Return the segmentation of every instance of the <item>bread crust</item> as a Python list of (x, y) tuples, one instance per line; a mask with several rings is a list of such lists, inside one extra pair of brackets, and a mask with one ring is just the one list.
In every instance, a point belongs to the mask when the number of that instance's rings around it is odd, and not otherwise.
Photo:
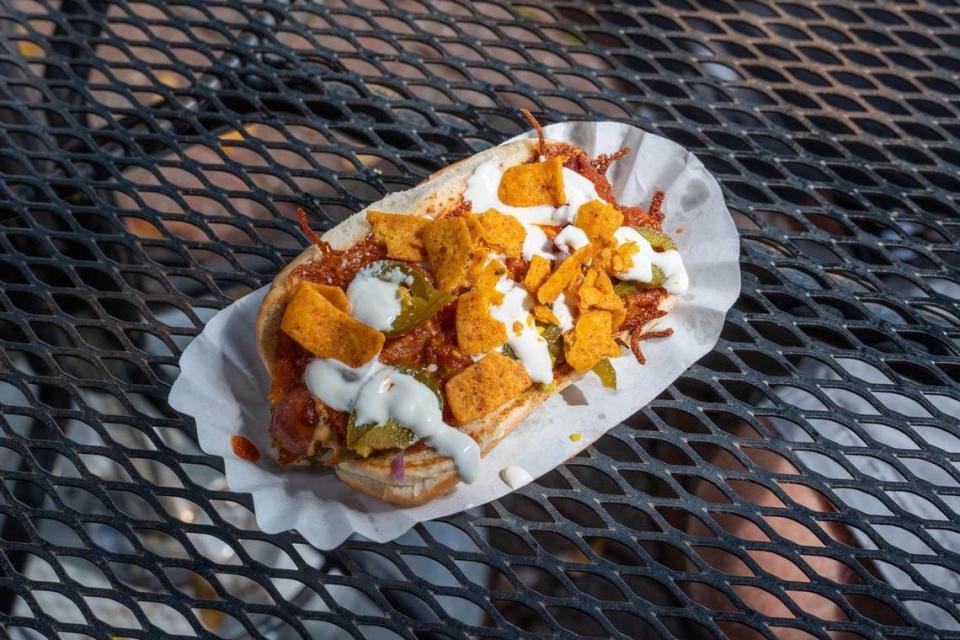
[[(508, 164), (527, 160), (537, 149), (537, 140), (524, 139), (487, 150), (442, 169), (414, 188), (390, 195), (351, 216), (321, 237), (335, 249), (345, 249), (362, 240), (371, 231), (365, 216), (368, 210), (424, 216), (430, 216), (449, 210), (458, 204), (469, 177), (477, 166), (493, 158)], [(453, 491), (460, 480), (451, 459), (427, 448), (404, 456), (404, 479), (401, 483), (392, 476), (391, 464), (394, 454), (377, 454), (361, 459), (345, 460), (335, 465), (335, 471), (342, 481), (356, 490), (387, 502), (404, 506), (420, 505)], [(260, 307), (256, 322), (256, 341), (260, 356), (272, 375), (276, 341), (282, 316), (295, 284), (289, 280), (295, 269), (320, 257), (322, 252), (315, 246), (309, 246), (276, 276)], [(521, 424), (524, 419), (550, 396), (551, 392), (531, 388), (493, 412), (459, 427), (477, 441), (483, 456)], [(572, 373), (557, 383), (555, 392), (564, 389), (585, 375)], [(673, 306), (674, 296), (668, 296), (660, 303), (660, 309), (666, 311)], [(653, 320), (645, 329), (650, 330), (659, 320)]]

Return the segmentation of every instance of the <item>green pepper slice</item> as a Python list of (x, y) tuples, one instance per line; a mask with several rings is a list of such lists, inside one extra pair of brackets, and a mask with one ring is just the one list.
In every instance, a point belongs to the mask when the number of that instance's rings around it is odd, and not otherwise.
[(419, 382), (423, 384), (429, 388), (437, 398), (441, 411), (444, 409), (444, 402), (443, 395), (437, 382), (429, 373), (422, 369), (412, 365), (399, 364), (394, 367), (401, 372), (413, 377)]
[(404, 449), (416, 443), (419, 439), (413, 431), (391, 419), (382, 425), (356, 425), (356, 414), (353, 410), (348, 418), (346, 445), (349, 450), (364, 458), (368, 456), (373, 452), (390, 449)]
[[(419, 440), (418, 436), (409, 428), (392, 419), (381, 425), (373, 424), (357, 425), (356, 420), (356, 411), (351, 411), (348, 418), (346, 440), (346, 449), (363, 458), (369, 456), (372, 452), (391, 449), (404, 449), (413, 445)], [(411, 376), (429, 388), (436, 397), (441, 410), (444, 404), (443, 397), (438, 384), (428, 373), (416, 367), (408, 365), (399, 365), (395, 367), (401, 372)]]
[(385, 277), (392, 272), (398, 271), (412, 280), (408, 285), (401, 285), (401, 310), (389, 330), (384, 332), (387, 337), (394, 337), (407, 333), (429, 319), (444, 306), (454, 300), (452, 295), (437, 289), (430, 283), (424, 271), (415, 265), (393, 260), (382, 260), (372, 263), (369, 267), (377, 277)]
[(543, 323), (537, 322), (538, 326), (543, 328), (542, 336), (547, 343), (547, 347), (554, 367), (559, 363), (564, 362), (563, 332), (560, 326), (552, 323)]
[(614, 291), (618, 296), (623, 297), (629, 296), (637, 291), (641, 288), (638, 283), (631, 281), (618, 281), (614, 286)]
[(665, 273), (658, 265), (652, 265), (652, 277), (650, 282), (622, 281), (617, 282), (614, 286), (614, 292), (621, 297), (625, 297), (641, 289), (653, 289), (663, 286), (666, 279)]
[(673, 239), (664, 233), (648, 227), (633, 226), (632, 228), (646, 240), (650, 243), (654, 250), (658, 251), (677, 250), (677, 244)]
[(598, 377), (605, 388), (613, 389), (617, 389), (617, 378), (615, 369), (609, 359), (602, 359), (591, 369)]

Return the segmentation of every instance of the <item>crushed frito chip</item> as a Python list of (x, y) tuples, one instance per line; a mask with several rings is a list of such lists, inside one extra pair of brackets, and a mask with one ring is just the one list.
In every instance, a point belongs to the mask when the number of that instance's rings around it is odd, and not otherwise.
[(561, 292), (569, 286), (580, 273), (581, 267), (592, 254), (593, 247), (588, 244), (567, 257), (561, 264), (543, 283), (537, 290), (537, 300), (543, 304), (551, 303), (559, 296)]
[(519, 165), (508, 168), (503, 174), (498, 190), (499, 199), (507, 205), (521, 207), (547, 204), (558, 207), (566, 203), (562, 166), (560, 158), (555, 157), (545, 161)]
[(605, 271), (609, 274), (614, 276), (630, 269), (633, 265), (633, 256), (639, 249), (635, 242), (627, 242), (613, 246), (606, 246), (598, 252), (597, 258), (597, 262), (602, 265)]
[(549, 324), (561, 325), (559, 320), (553, 312), (550, 307), (543, 305), (535, 305), (532, 310), (532, 315), (537, 320)]
[(614, 247), (606, 247), (601, 251), (600, 260), (607, 272), (615, 275), (628, 270), (633, 267), (633, 262), (632, 255), (640, 250), (635, 242), (627, 242)]
[(479, 217), (483, 232), (483, 238), (490, 247), (502, 253), (507, 257), (516, 258), (520, 257), (526, 234), (526, 230), (517, 218), (499, 212), (493, 209), (489, 209)]
[(489, 312), (490, 301), (484, 291), (474, 289), (462, 295), (457, 299), (456, 318), (456, 327), (458, 346), (467, 355), (474, 355), (487, 352), (504, 343), (507, 339), (506, 329), (502, 323), (491, 316)]
[(424, 259), (424, 245), (420, 234), (426, 225), (430, 224), (430, 219), (411, 215), (383, 213), (368, 210), (367, 219), (372, 227), (375, 238), (386, 246), (388, 258), (409, 261), (418, 261)]
[(344, 290), (339, 287), (332, 285), (303, 281), (297, 286), (302, 287), (309, 287), (315, 290), (338, 309), (346, 313), (350, 313), (350, 303)]
[(580, 314), (573, 329), (564, 334), (564, 353), (566, 361), (573, 369), (579, 372), (585, 371), (590, 369), (603, 358), (615, 357), (621, 355), (621, 349), (612, 336), (612, 318), (610, 312), (599, 310), (591, 310)]
[(491, 353), (450, 379), (446, 384), (445, 389), (448, 406), (457, 423), (462, 424), (475, 420), (489, 413), (515, 397), (530, 386), (531, 381), (522, 364), (518, 361), (498, 353)]
[(484, 228), (481, 224), (479, 216), (475, 214), (467, 214), (462, 217), (467, 224), (469, 233), (475, 245), (485, 240), (485, 232)]
[(551, 262), (540, 255), (534, 255), (523, 281), (523, 285), (530, 293), (535, 294), (550, 274), (551, 270)]
[(612, 282), (606, 272), (596, 264), (587, 271), (576, 292), (578, 310), (582, 313), (591, 309), (598, 309), (611, 312), (613, 329), (619, 328), (625, 318), (625, 305), (622, 298), (616, 294)]
[(591, 242), (599, 243), (611, 240), (614, 232), (622, 225), (624, 215), (613, 206), (598, 200), (593, 200), (580, 206), (575, 219), (575, 225), (583, 230)]
[(503, 263), (496, 260), (475, 260), (469, 271), (469, 281), (475, 289), (492, 292), (502, 277), (506, 275), (507, 270)]
[(437, 286), (441, 290), (451, 292), (466, 284), (469, 270), (474, 257), (473, 244), (468, 225), (463, 217), (451, 217), (430, 222), (422, 231), (422, 236), (427, 255), (431, 265)]
[(334, 358), (352, 367), (358, 367), (373, 358), (381, 349), (385, 340), (384, 334), (371, 327), (360, 322), (335, 306), (312, 283), (300, 282), (281, 319), (281, 329), (305, 349), (319, 358)]

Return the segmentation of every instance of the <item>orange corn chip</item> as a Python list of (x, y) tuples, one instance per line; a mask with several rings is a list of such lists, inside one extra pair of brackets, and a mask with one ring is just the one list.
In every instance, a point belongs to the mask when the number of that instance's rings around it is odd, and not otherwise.
[(593, 249), (592, 245), (586, 245), (566, 258), (561, 264), (543, 283), (537, 290), (537, 300), (543, 304), (552, 303), (568, 285), (572, 283), (576, 277), (580, 275), (580, 270), (582, 266), (591, 255)]
[(612, 314), (612, 323), (613, 329), (619, 328), (625, 318), (625, 305), (621, 297), (615, 293), (611, 280), (605, 271), (597, 266), (593, 266), (586, 273), (576, 292), (577, 302), (579, 310), (582, 313), (591, 309), (598, 309), (608, 311)]
[(553, 312), (550, 307), (543, 305), (535, 305), (532, 310), (532, 314), (535, 319), (545, 323), (559, 325), (560, 321)]
[(573, 329), (564, 334), (564, 350), (566, 362), (578, 372), (587, 371), (604, 358), (620, 356), (621, 352), (619, 345), (612, 339), (612, 318), (610, 312), (597, 310), (591, 310), (580, 314)]
[(493, 209), (489, 209), (478, 218), (482, 226), (486, 243), (508, 257), (516, 258), (520, 257), (526, 232), (522, 224), (515, 217), (501, 213)]
[(551, 270), (551, 262), (542, 256), (538, 255), (534, 255), (523, 281), (524, 287), (531, 293), (535, 294), (540, 287), (550, 274)]
[(461, 217), (467, 222), (469, 233), (475, 245), (485, 240), (485, 231), (479, 217), (475, 214), (468, 214)]
[(547, 204), (558, 207), (566, 203), (566, 198), (562, 170), (562, 163), (558, 156), (545, 161), (519, 165), (508, 168), (503, 175), (498, 190), (499, 199), (507, 205), (520, 207)]
[(424, 247), (420, 235), (425, 226), (432, 222), (428, 219), (418, 216), (368, 211), (366, 217), (372, 227), (376, 240), (384, 244), (387, 250), (387, 258), (409, 261), (418, 261), (424, 258)]
[(450, 379), (445, 386), (447, 403), (457, 423), (462, 424), (475, 420), (489, 413), (515, 397), (530, 386), (531, 381), (522, 364), (518, 361), (497, 353), (491, 353)]
[(614, 275), (629, 270), (633, 265), (632, 255), (638, 251), (639, 247), (634, 242), (627, 242), (614, 247), (608, 246), (601, 250), (600, 255), (600, 261), (604, 268), (607, 272)]
[(356, 320), (330, 302), (312, 283), (300, 282), (281, 319), (281, 329), (305, 349), (320, 358), (334, 358), (352, 367), (358, 367), (373, 358), (381, 349), (385, 340), (384, 334)]
[(505, 265), (497, 260), (491, 260), (484, 262), (480, 260), (476, 260), (470, 270), (469, 276), (469, 280), (476, 289), (489, 292), (493, 292), (497, 283), (507, 272)]
[(338, 309), (346, 313), (350, 313), (350, 306), (349, 301), (344, 290), (339, 287), (332, 285), (303, 281), (297, 286), (308, 286), (314, 289)]
[(470, 234), (468, 224), (462, 216), (431, 221), (422, 231), (422, 237), (428, 258), (431, 264), (437, 287), (441, 290), (451, 292), (466, 284), (468, 274), (474, 255), (473, 249), (474, 244)]
[(462, 295), (457, 299), (456, 318), (456, 327), (458, 347), (467, 355), (474, 355), (487, 352), (506, 342), (507, 338), (504, 324), (490, 316), (489, 309), (490, 301), (483, 291), (474, 289)]
[(598, 243), (608, 241), (612, 238), (613, 234), (623, 223), (623, 214), (611, 205), (598, 200), (594, 200), (580, 206), (575, 219), (575, 225), (584, 230), (591, 242)]

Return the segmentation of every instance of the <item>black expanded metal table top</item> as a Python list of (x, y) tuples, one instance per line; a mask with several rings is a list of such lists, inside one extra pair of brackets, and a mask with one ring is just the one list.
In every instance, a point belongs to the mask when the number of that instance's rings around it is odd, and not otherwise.
[[(0, 555), (0, 616), (10, 637), (293, 637), (449, 638), (522, 636), (801, 638), (947, 637), (960, 635), (960, 144), (960, 6), (956, 2), (651, 0), (622, 3), (365, 0), (361, 2), (6, 0), (0, 4)], [(742, 237), (743, 290), (715, 349), (642, 411), (559, 469), (494, 504), (419, 527), (394, 544), (350, 543), (321, 554), (293, 533), (266, 535), (256, 528), (249, 496), (227, 491), (218, 461), (197, 449), (193, 424), (165, 404), (180, 353), (214, 312), (269, 280), (304, 245), (293, 211), (304, 205), (318, 229), (327, 228), (383, 194), (412, 185), (434, 170), (524, 130), (521, 106), (548, 122), (567, 119), (621, 119), (670, 138), (694, 151), (721, 182)]]

